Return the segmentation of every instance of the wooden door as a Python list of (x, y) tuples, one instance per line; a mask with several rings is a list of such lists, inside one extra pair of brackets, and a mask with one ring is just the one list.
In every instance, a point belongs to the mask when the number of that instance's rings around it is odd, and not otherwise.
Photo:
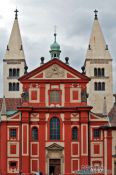
[(59, 159), (50, 159), (49, 162), (49, 175), (60, 175), (61, 173), (61, 160)]

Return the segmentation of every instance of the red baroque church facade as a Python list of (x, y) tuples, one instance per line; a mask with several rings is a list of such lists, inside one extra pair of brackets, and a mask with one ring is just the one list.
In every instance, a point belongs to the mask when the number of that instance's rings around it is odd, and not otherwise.
[(5, 110), (5, 100), (3, 98), (0, 130), (0, 171), (2, 175), (9, 174), (27, 174), (31, 175), (37, 172), (41, 172), (45, 174), (52, 174), (57, 175), (62, 174), (69, 175), (76, 173), (75, 171), (80, 170), (85, 166), (99, 167), (103, 167), (105, 171), (100, 174), (112, 174), (112, 133), (110, 129), (106, 129), (102, 126), (108, 125), (108, 121), (106, 117), (102, 118), (89, 111), (93, 108), (87, 105), (87, 95), (86, 90), (87, 84), (90, 80), (88, 77), (74, 69), (67, 64), (56, 58), (54, 58), (41, 66), (19, 78), (19, 79), (23, 86), (22, 102), (15, 113), (6, 115)]
[(108, 45), (106, 45), (99, 23), (96, 10), (91, 36), (85, 62), (81, 73), (69, 66), (68, 57), (65, 58), (65, 63), (59, 59), (60, 57), (60, 46), (56, 41), (56, 32), (54, 35), (54, 42), (51, 46), (50, 55), (51, 53), (51, 60), (45, 63), (43, 56), (41, 59), (41, 65), (31, 72), (27, 73), (27, 67), (18, 22), (18, 11), (16, 8), (14, 22), (9, 42), (7, 46), (6, 53), (3, 61), (4, 97), (0, 101), (0, 175), (15, 175), (19, 174), (28, 175), (32, 175), (38, 172), (48, 175), (61, 175), (84, 174), (88, 174), (115, 175), (116, 171), (116, 131), (116, 100), (108, 118), (109, 110), (113, 104), (112, 95), (112, 60), (108, 50)]

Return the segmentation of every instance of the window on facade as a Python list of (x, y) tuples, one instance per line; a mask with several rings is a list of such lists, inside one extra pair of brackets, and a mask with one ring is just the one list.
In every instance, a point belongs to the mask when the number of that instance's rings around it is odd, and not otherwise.
[(94, 76), (97, 76), (97, 68), (94, 68)]
[(60, 103), (60, 91), (56, 90), (52, 90), (51, 92), (50, 90), (50, 103)]
[(104, 69), (103, 67), (102, 70), (102, 76), (105, 76)]
[(20, 73), (20, 72), (19, 68), (15, 69), (17, 68), (12, 68), (14, 69), (10, 68), (9, 71), (9, 77), (11, 78), (15, 77), (19, 77)]
[(19, 83), (11, 83), (10, 81), (9, 86), (9, 91), (19, 91)]
[(59, 140), (60, 138), (60, 122), (58, 118), (57, 117), (53, 117), (50, 121), (50, 139), (53, 140)]
[(9, 77), (13, 76), (12, 75), (12, 69), (9, 69)]
[(54, 59), (56, 56), (56, 54), (54, 54)]
[(17, 134), (16, 132), (16, 128), (12, 128), (11, 130), (10, 128), (10, 138), (16, 138)]
[(72, 140), (77, 140), (78, 138), (78, 128), (77, 127), (73, 127), (72, 130)]
[(98, 75), (96, 76), (100, 77), (101, 75), (101, 70), (102, 69), (98, 68)]
[(37, 127), (33, 127), (32, 130), (32, 139), (33, 141), (37, 141), (38, 139), (38, 128)]
[(104, 77), (105, 76), (105, 72), (104, 68), (94, 68), (94, 76), (99, 77)]
[(97, 90), (97, 83), (95, 81), (94, 86), (94, 90)]
[(19, 78), (19, 69), (17, 69), (17, 75)]
[(9, 91), (12, 91), (12, 83), (9, 83)]
[(105, 82), (95, 82), (94, 85), (94, 90), (97, 91), (105, 91)]
[(13, 83), (13, 91), (15, 91), (16, 83)]
[(104, 92), (105, 88), (105, 84), (106, 83), (102, 82), (102, 89)]
[(19, 83), (16, 83), (16, 91), (19, 91)]
[(94, 138), (99, 138), (100, 136), (100, 130), (98, 129), (94, 129)]
[(101, 83), (100, 81), (98, 84), (98, 90), (102, 90)]
[(17, 73), (16, 75), (16, 69), (13, 69), (13, 77), (16, 77)]
[(17, 162), (13, 161), (9, 163), (11, 168), (12, 168), (16, 167), (16, 163)]

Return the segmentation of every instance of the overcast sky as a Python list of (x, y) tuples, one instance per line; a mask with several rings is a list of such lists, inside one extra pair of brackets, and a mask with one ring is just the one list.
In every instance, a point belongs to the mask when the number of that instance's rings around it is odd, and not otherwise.
[[(50, 53), (49, 55), (50, 46), (53, 42), (54, 25), (58, 26), (57, 27), (57, 40), (61, 47), (61, 61), (67, 56), (71, 59), (69, 61), (71, 66), (81, 71), (81, 67), (84, 62), (86, 53), (88, 46), (91, 31), (94, 17), (93, 11), (96, 9), (99, 11), (98, 16), (105, 39), (106, 43), (109, 45), (109, 49), (113, 59), (113, 84), (115, 94), (116, 92), (116, 9), (116, 1), (114, 0), (68, 0), (3, 0), (0, 4), (0, 82), (2, 82), (2, 62), (8, 42), (10, 35), (14, 19), (14, 11), (17, 7), (19, 11), (19, 15), (18, 15), (21, 34), (23, 42), (23, 46), (25, 53), (26, 60), (30, 71), (40, 65), (40, 57), (44, 55), (46, 63), (50, 58)], [(2, 90), (0, 90), (0, 96), (2, 96)]]

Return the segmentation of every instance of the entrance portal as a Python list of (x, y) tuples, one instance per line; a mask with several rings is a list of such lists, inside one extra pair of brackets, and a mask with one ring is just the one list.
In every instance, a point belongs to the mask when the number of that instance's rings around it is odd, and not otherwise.
[(57, 175), (61, 174), (61, 160), (59, 159), (49, 159), (49, 175)]

